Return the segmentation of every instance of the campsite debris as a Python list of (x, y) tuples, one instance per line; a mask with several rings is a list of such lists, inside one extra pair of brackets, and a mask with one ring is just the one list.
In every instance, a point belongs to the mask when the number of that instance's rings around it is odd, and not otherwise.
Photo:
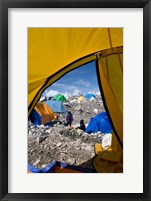
[(102, 146), (104, 150), (109, 148), (111, 146), (111, 142), (112, 136), (111, 134), (106, 134), (108, 135), (104, 135), (102, 142)]

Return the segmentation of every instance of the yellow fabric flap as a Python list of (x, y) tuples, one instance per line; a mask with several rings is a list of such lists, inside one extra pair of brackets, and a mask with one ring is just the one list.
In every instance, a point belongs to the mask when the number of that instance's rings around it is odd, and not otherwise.
[(98, 158), (99, 158), (110, 161), (115, 162), (120, 162), (120, 159), (116, 153), (112, 148), (112, 147), (107, 148), (109, 149), (103, 150), (102, 144), (100, 144), (96, 143), (95, 146), (95, 151), (97, 155), (98, 153)]
[(94, 159), (93, 162), (93, 164), (95, 168), (98, 173), (122, 173), (123, 171), (123, 163), (121, 162), (116, 162), (105, 160), (101, 158), (100, 159), (98, 154)]

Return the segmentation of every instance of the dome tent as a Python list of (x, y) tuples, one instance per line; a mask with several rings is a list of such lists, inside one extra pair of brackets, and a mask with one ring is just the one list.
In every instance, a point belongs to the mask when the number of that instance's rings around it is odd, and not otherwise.
[[(38, 101), (43, 91), (68, 72), (85, 64), (92, 61), (96, 61), (96, 68), (100, 90), (102, 95), (105, 107), (113, 129), (112, 140), (112, 145), (110, 151), (100, 149), (99, 153), (95, 158), (93, 162), (97, 172), (108, 172), (110, 167), (114, 170), (113, 164), (109, 165), (111, 160), (116, 164), (122, 163), (123, 157), (123, 85), (123, 28), (28, 28), (28, 111), (29, 115)], [(105, 164), (104, 160), (108, 163), (107, 168), (102, 169)], [(103, 163), (100, 167), (100, 164), (103, 160)]]
[(92, 118), (91, 118), (90, 122), (87, 127), (86, 130), (87, 133), (98, 133), (96, 132), (101, 131), (103, 133), (110, 133), (112, 132), (112, 128), (111, 126), (107, 115), (106, 112), (103, 112), (101, 113), (96, 116)]
[(93, 94), (89, 94), (85, 95), (86, 100), (90, 100), (93, 96), (93, 98), (97, 97)]
[(30, 116), (30, 119), (33, 124), (34, 122), (34, 125), (38, 125), (45, 124), (52, 122), (52, 119), (53, 121), (56, 117), (56, 116), (52, 110), (43, 102), (38, 102), (40, 103), (37, 103), (35, 107)]
[(54, 96), (53, 99), (56, 100), (64, 102), (67, 102), (67, 100), (62, 94), (58, 94)]
[(80, 96), (78, 99), (78, 101), (85, 101), (86, 100), (84, 96)]
[(88, 100), (92, 101), (96, 101), (97, 100), (93, 97), (92, 97)]
[(53, 110), (53, 112), (61, 113), (66, 112), (66, 111), (62, 102), (62, 101), (46, 100), (48, 101), (44, 102)]
[(42, 123), (42, 118), (40, 114), (35, 110), (37, 109), (33, 109), (33, 111), (31, 113), (29, 118), (31, 122), (35, 125), (41, 125)]

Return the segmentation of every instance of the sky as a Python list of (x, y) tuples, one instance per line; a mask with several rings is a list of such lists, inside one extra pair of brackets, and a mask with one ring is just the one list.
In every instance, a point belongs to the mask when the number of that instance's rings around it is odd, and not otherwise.
[(49, 87), (43, 92), (42, 96), (48, 96), (46, 97), (53, 96), (59, 93), (63, 94), (67, 96), (78, 95), (82, 94), (85, 95), (89, 92), (94, 91), (99, 91), (99, 88), (97, 80), (96, 70), (95, 65), (95, 61), (94, 61), (80, 67), (76, 69), (71, 71), (58, 80)]

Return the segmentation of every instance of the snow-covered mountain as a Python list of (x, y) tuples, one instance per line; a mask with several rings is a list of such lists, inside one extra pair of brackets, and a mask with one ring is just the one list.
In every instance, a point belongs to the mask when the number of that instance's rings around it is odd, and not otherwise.
[(88, 94), (93, 94), (99, 96), (101, 95), (100, 91), (98, 91), (92, 90), (94, 91), (89, 91)]

